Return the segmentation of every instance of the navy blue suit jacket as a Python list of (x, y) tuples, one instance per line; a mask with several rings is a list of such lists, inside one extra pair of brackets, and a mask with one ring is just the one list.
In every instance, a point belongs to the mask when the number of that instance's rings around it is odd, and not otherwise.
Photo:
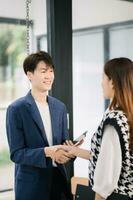
[[(52, 162), (50, 158), (45, 157), (44, 151), (44, 147), (49, 146), (46, 136), (45, 131), (41, 117), (33, 97), (32, 96), (30, 91), (26, 96), (21, 98), (17, 100), (9, 106), (7, 110), (6, 123), (7, 133), (10, 150), (10, 156), (12, 161), (15, 162), (15, 190), (16, 200), (33, 200), (39, 198), (37, 200), (48, 199), (48, 195), (50, 180), (50, 174), (49, 172), (52, 167)], [(53, 145), (62, 144), (67, 138), (68, 140), (67, 121), (66, 108), (64, 104), (60, 101), (52, 97), (48, 96), (48, 103), (50, 111), (51, 120), (53, 137)], [(63, 165), (58, 165), (58, 167), (61, 171), (65, 177), (65, 169)]]

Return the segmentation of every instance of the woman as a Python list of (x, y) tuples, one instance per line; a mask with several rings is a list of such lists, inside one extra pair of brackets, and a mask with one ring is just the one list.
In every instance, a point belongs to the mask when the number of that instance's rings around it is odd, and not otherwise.
[(74, 155), (82, 158), (89, 159), (89, 183), (95, 193), (95, 200), (116, 199), (122, 200), (123, 199), (133, 199), (133, 65), (132, 61), (127, 58), (116, 58), (107, 62), (104, 67), (104, 72), (102, 84), (104, 97), (111, 100), (108, 108), (104, 114), (103, 119), (93, 137), (91, 143), (91, 152), (74, 146), (70, 146), (70, 144), (68, 141), (69, 146), (62, 147), (67, 150)]

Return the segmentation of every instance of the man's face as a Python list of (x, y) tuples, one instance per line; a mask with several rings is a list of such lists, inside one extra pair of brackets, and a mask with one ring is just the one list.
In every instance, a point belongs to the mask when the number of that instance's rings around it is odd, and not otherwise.
[(33, 73), (31, 72), (27, 72), (27, 75), (30, 81), (31, 81), (32, 87), (33, 88), (37, 90), (38, 91), (42, 92), (46, 92), (50, 90), (51, 90), (52, 85), (54, 80), (54, 70), (44, 62), (42, 61), (40, 61), (37, 66)]

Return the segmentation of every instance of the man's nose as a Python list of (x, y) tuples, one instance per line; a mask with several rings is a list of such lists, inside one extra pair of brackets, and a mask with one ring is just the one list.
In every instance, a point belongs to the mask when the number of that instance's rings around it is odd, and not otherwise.
[(46, 79), (51, 78), (51, 73), (47, 72), (45, 75), (45, 78), (48, 78)]

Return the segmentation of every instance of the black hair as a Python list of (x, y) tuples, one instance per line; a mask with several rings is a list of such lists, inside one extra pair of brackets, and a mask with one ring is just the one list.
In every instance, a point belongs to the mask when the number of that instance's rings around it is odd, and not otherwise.
[(47, 52), (43, 51), (38, 51), (40, 52), (33, 53), (26, 57), (23, 63), (23, 68), (26, 75), (28, 71), (31, 72), (35, 73), (34, 72), (39, 62), (42, 61), (48, 65), (48, 67), (50, 67), (54, 69), (54, 67), (53, 62), (51, 57)]

